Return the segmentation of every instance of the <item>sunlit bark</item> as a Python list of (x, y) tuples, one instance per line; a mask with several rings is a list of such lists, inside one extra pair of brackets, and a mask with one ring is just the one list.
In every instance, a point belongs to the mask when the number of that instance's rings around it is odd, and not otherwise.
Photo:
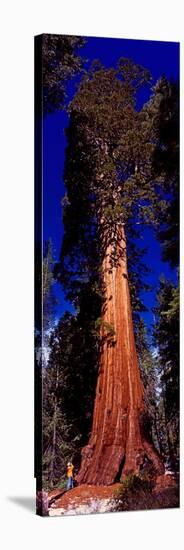
[[(99, 484), (109, 485), (128, 472), (138, 472), (146, 454), (158, 471), (162, 471), (162, 465), (151, 443), (145, 439), (141, 426), (140, 417), (144, 410), (143, 399), (143, 388), (140, 376), (135, 345), (128, 278), (127, 267), (126, 241), (123, 224), (118, 230), (119, 234), (117, 249), (118, 260), (112, 266), (111, 261), (113, 250), (113, 244), (110, 244), (107, 248), (103, 263), (103, 272), (105, 287), (105, 298), (102, 316), (101, 336), (103, 341), (100, 359), (100, 363), (94, 408), (92, 430), (88, 444), (82, 451), (82, 458), (81, 467), (77, 479), (78, 483)], [(110, 333), (111, 326), (114, 332)]]

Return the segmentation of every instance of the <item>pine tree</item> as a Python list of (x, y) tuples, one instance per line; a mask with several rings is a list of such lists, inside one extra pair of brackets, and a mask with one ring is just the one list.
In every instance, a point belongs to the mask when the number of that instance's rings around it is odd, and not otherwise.
[(144, 388), (145, 419), (144, 421), (151, 436), (155, 446), (163, 460), (164, 463), (167, 463), (169, 458), (169, 453), (167, 429), (166, 424), (164, 400), (164, 393), (163, 382), (161, 378), (161, 373), (162, 369), (157, 351), (153, 349), (151, 343), (148, 339), (147, 329), (144, 322), (141, 318), (138, 324), (136, 336), (136, 341), (139, 363), (140, 370)]
[(155, 341), (158, 347), (161, 367), (161, 376), (163, 387), (163, 394), (168, 440), (170, 457), (171, 463), (173, 468), (178, 468), (179, 452), (179, 288), (172, 283), (162, 278), (160, 282), (160, 286), (157, 298), (158, 304), (155, 310), (157, 320), (154, 333)]
[(51, 239), (45, 243), (43, 254), (42, 279), (42, 285), (43, 307), (43, 335), (46, 339), (46, 333), (52, 326), (55, 309), (56, 304), (56, 300), (53, 289), (54, 283), (55, 282), (53, 273), (54, 269), (54, 262), (52, 242)]
[[(169, 262), (172, 268), (178, 267), (179, 257), (179, 89), (178, 84), (173, 81), (168, 82), (163, 76), (156, 85), (155, 94), (159, 100), (159, 105), (158, 114), (155, 118), (155, 127), (158, 138), (158, 142), (153, 157), (153, 173), (162, 175), (163, 181), (163, 187), (168, 197), (167, 205), (164, 214), (160, 210), (160, 225), (158, 228), (157, 235), (160, 240), (163, 260)], [(157, 322), (156, 322), (154, 338), (159, 352), (159, 359), (162, 371), (162, 409), (167, 431), (167, 438), (169, 449), (169, 461), (172, 468), (178, 468), (179, 454), (179, 283), (175, 285), (161, 278), (158, 294), (158, 305), (156, 309)]]
[(91, 422), (97, 373), (97, 353), (96, 340), (85, 319), (81, 320), (80, 315), (72, 315), (66, 312), (51, 333), (49, 344), (50, 351), (49, 360), (43, 376), (43, 455), (44, 477), (50, 487), (64, 479), (66, 470), (66, 464), (68, 460), (75, 461), (75, 470), (79, 464), (81, 447), (86, 443), (89, 433)]
[(163, 180), (163, 186), (168, 197), (167, 208), (165, 212), (160, 212), (161, 227), (159, 228), (158, 235), (161, 244), (163, 260), (169, 262), (172, 267), (177, 267), (179, 260), (179, 88), (178, 84), (173, 81), (168, 82), (165, 77), (161, 77), (155, 88), (155, 96), (158, 97), (159, 105), (157, 116), (155, 119), (155, 127), (158, 138), (158, 142), (153, 155), (153, 171), (155, 175), (162, 174)]

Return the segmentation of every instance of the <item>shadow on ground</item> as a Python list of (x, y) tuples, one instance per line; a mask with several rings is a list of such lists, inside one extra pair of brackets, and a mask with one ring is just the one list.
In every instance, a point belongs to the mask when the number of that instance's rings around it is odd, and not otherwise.
[(19, 506), (35, 514), (35, 498), (33, 497), (28, 497), (14, 496), (10, 496), (6, 498), (8, 500), (14, 504)]

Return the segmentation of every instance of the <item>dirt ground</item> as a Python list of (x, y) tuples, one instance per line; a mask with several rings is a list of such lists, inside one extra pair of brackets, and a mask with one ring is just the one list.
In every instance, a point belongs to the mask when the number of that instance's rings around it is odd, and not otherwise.
[(68, 491), (63, 491), (56, 489), (49, 493), (49, 515), (60, 515), (80, 513), (94, 513), (110, 511), (124, 511), (169, 508), (175, 508), (179, 506), (179, 496), (178, 481), (171, 475), (162, 475), (157, 478), (154, 488), (150, 491), (146, 491), (142, 489), (126, 491), (123, 497), (121, 493), (122, 484), (118, 483), (108, 486), (99, 486), (82, 484)]

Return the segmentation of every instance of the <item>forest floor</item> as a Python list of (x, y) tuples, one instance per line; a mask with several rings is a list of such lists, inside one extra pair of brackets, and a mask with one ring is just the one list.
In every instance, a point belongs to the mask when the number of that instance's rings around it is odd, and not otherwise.
[(151, 489), (143, 485), (124, 487), (122, 483), (117, 483), (110, 486), (106, 486), (82, 485), (75, 487), (71, 490), (62, 492), (60, 488), (49, 493), (49, 515), (53, 516), (100, 513), (108, 512), (142, 510), (174, 508), (179, 507), (179, 494), (178, 481), (175, 476), (166, 474), (156, 478), (153, 488)]

